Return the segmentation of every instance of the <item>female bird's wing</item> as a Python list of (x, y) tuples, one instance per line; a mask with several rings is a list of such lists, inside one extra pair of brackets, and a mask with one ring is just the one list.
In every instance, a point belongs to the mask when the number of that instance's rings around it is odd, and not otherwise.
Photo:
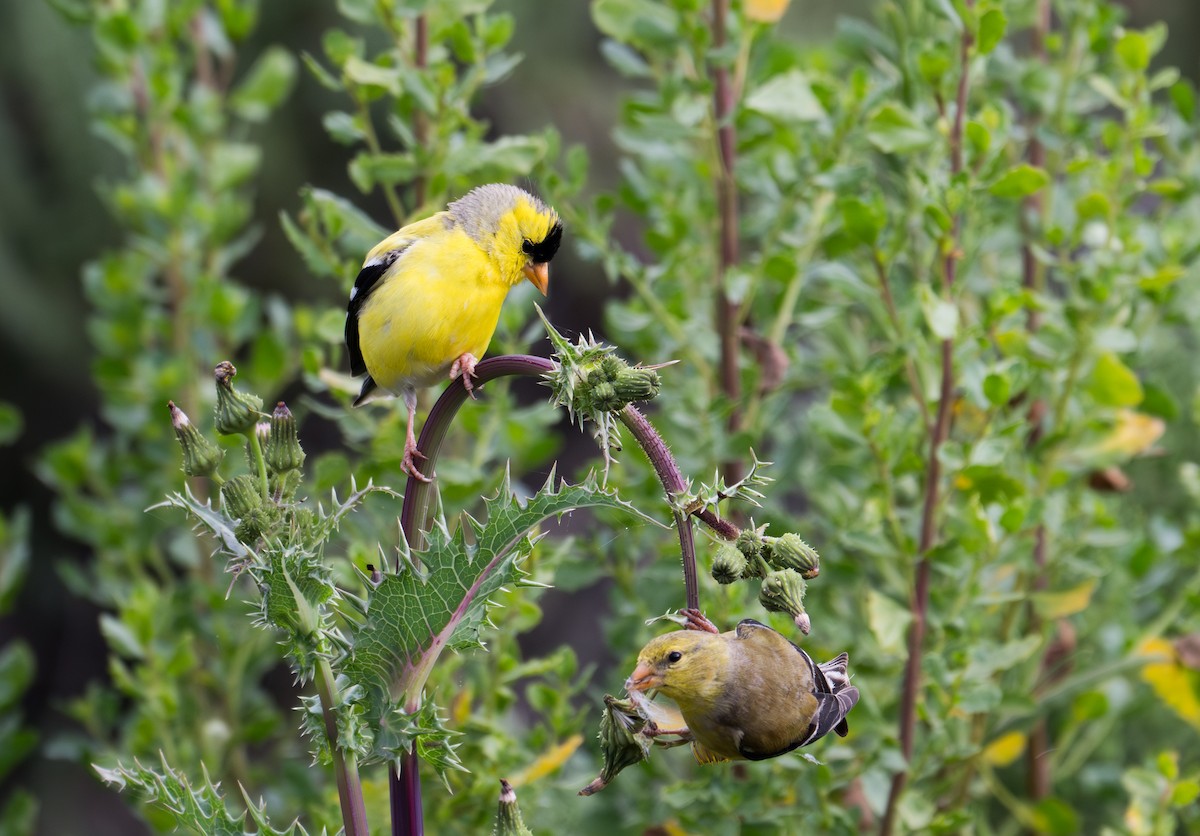
[[(755, 620), (747, 619), (739, 623), (735, 631), (737, 639), (755, 645), (770, 649), (773, 654), (789, 648), (799, 655), (799, 680), (810, 688), (810, 694), (803, 694), (794, 711), (802, 712), (794, 735), (782, 748), (773, 745), (760, 750), (754, 747), (751, 740), (745, 738), (740, 747), (741, 754), (749, 760), (761, 760), (777, 756), (814, 742), (832, 731), (843, 737), (848, 733), (847, 715), (859, 699), (858, 689), (850, 685), (847, 671), (848, 655), (844, 653), (822, 665), (816, 664), (806, 652), (771, 628)], [(781, 665), (780, 670), (787, 670), (788, 665)], [(804, 717), (811, 709), (811, 716)]]

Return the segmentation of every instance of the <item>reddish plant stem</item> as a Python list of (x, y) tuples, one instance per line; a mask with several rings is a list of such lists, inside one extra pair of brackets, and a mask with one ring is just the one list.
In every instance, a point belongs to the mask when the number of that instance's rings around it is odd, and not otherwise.
[(673, 514), (680, 543), (685, 589), (686, 608), (699, 610), (699, 592), (695, 548), (690, 516), (673, 506), (679, 494), (686, 490), (686, 483), (666, 444), (645, 416), (632, 405), (627, 405), (620, 414), (621, 421), (630, 431), (651, 462), (673, 507)]
[[(1050, 750), (1049, 734), (1045, 719), (1040, 717), (1031, 730), (1026, 755), (1026, 774), (1027, 792), (1032, 800), (1040, 800), (1049, 797), (1052, 783), (1051, 759), (1043, 755)], [(1031, 35), (1031, 49), (1035, 60), (1045, 64), (1046, 56), (1045, 42), (1051, 27), (1051, 0), (1038, 0), (1034, 25)], [(1038, 291), (1042, 283), (1042, 268), (1036, 259), (1029, 239), (1035, 230), (1027, 230), (1022, 250), (1022, 285), (1029, 291)], [(1046, 588), (1047, 536), (1044, 524), (1038, 523), (1034, 533), (1033, 561), (1035, 569), (1033, 588), (1040, 591)], [(1040, 442), (1043, 430), (1041, 421), (1045, 410), (1045, 404), (1039, 399), (1030, 405), (1028, 413), (1029, 431), (1027, 446), (1032, 449)], [(1027, 154), (1030, 165), (1040, 168), (1045, 167), (1045, 149), (1037, 134), (1037, 117), (1030, 117), (1028, 124), (1030, 138)], [(1025, 214), (1040, 223), (1045, 211), (1043, 192), (1039, 190), (1025, 199)], [(1027, 315), (1027, 331), (1034, 333), (1040, 328), (1040, 312), (1031, 306)], [(1041, 621), (1034, 607), (1028, 606), (1029, 632), (1035, 634), (1041, 631)]]
[[(899, 740), (906, 767), (893, 776), (886, 808), (880, 827), (880, 836), (890, 836), (895, 826), (899, 802), (907, 783), (912, 757), (916, 723), (916, 706), (920, 690), (924, 643), (927, 625), (931, 566), (929, 554), (938, 541), (937, 512), (940, 494), (940, 448), (949, 436), (954, 390), (953, 339), (944, 339), (941, 343), (941, 382), (937, 412), (929, 444), (919, 541), (919, 553), (910, 605), (912, 620), (908, 636), (908, 654), (902, 684), (899, 719)], [(965, 27), (960, 42), (960, 75), (956, 95), (956, 111), (949, 139), (951, 155), (951, 180), (963, 171), (963, 132), (969, 84), (969, 65), (973, 36)], [(950, 244), (942, 262), (942, 292), (948, 296), (955, 284), (961, 226), (961, 215), (955, 215)], [(966, 0), (967, 7), (972, 7), (975, 0)]]
[[(402, 758), (400, 770), (389, 769), (389, 788), (393, 836), (421, 836), (423, 829), (418, 756), (411, 751)], [(619, 415), (650, 460), (670, 501), (686, 489), (686, 482), (664, 441), (646, 417), (630, 404)], [(435, 473), (436, 461), (446, 434), (458, 410), (469, 397), (459, 377), (443, 391), (424, 422), (417, 447), (425, 456), (425, 473)], [(433, 485), (410, 476), (406, 484), (400, 519), (401, 529), (410, 548), (421, 549)], [(555, 369), (554, 360), (528, 355), (507, 355), (484, 360), (477, 365), (474, 376), (476, 389), (496, 378), (513, 375), (540, 376)], [(698, 584), (694, 540), (689, 516), (675, 510), (676, 527), (679, 535), (685, 583), (685, 600), (688, 608), (699, 609)], [(736, 539), (739, 529), (704, 509), (693, 513), (725, 539)]]
[(414, 751), (410, 751), (403, 756), (398, 771), (395, 766), (389, 766), (389, 795), (393, 836), (423, 836), (423, 810), (421, 796), (420, 779), (418, 770), (419, 758)]
[[(738, 309), (726, 292), (726, 279), (729, 269), (737, 263), (739, 256), (737, 191), (734, 173), (736, 158), (736, 136), (733, 118), (734, 91), (729, 72), (723, 61), (718, 61), (713, 68), (714, 82), (714, 109), (720, 165), (716, 185), (720, 224), (718, 269), (715, 278), (715, 316), (720, 348), (719, 378), (721, 390), (731, 406), (726, 425), (731, 436), (739, 431), (742, 423), (738, 328)], [(727, 43), (728, 0), (712, 0), (713, 50), (719, 53)], [(742, 478), (742, 462), (731, 457), (722, 464), (724, 478), (730, 483)]]

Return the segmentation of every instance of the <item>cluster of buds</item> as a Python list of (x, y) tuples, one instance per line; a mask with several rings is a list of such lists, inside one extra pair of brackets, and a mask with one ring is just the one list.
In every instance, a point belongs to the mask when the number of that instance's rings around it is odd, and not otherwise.
[(168, 404), (173, 427), (182, 452), (182, 469), (189, 476), (210, 477), (219, 485), (223, 510), (232, 519), (237, 520), (236, 535), (244, 542), (253, 542), (281, 518), (279, 503), (291, 498), (298, 487), (305, 454), (300, 445), (295, 418), (284, 403), (280, 401), (269, 417), (261, 412), (262, 402), (258, 396), (237, 391), (232, 383), (237, 372), (232, 363), (225, 361), (215, 367), (216, 401), (213, 424), (220, 435), (241, 435), (251, 442), (248, 452), (251, 472), (225, 481), (218, 472), (226, 451), (202, 435), (185, 413), (172, 402)]
[(619, 412), (631, 403), (647, 401), (657, 396), (661, 386), (660, 377), (654, 368), (632, 366), (614, 353), (614, 348), (590, 338), (580, 337), (577, 343), (572, 344), (552, 327), (543, 317), (550, 339), (555, 349), (557, 364), (555, 369), (544, 376), (553, 391), (553, 399), (559, 405), (565, 407), (573, 420), (592, 420), (600, 424), (604, 416)]
[(660, 391), (660, 377), (655, 369), (631, 366), (613, 353), (607, 353), (596, 362), (576, 369), (577, 379), (573, 388), (572, 409), (583, 414), (598, 412), (614, 413), (624, 409), (627, 404), (652, 400)]
[(252, 543), (272, 526), (281, 517), (278, 506), (264, 498), (256, 475), (245, 474), (233, 478), (225, 482), (220, 489), (222, 507), (228, 517), (237, 521), (235, 533), (239, 541), (246, 543)]
[(769, 611), (789, 613), (803, 633), (809, 633), (810, 623), (803, 606), (806, 582), (819, 574), (819, 554), (797, 534), (789, 533), (776, 537), (763, 535), (764, 528), (742, 530), (736, 540), (722, 542), (717, 548), (713, 558), (712, 576), (720, 584), (730, 584), (740, 580), (761, 579), (760, 603)]

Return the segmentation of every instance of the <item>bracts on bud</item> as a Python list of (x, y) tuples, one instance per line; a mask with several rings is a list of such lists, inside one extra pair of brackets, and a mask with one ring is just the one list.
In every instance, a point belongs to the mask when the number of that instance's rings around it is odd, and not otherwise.
[(280, 401), (275, 408), (271, 416), (267, 437), (264, 447), (264, 456), (269, 471), (274, 475), (298, 469), (303, 465), (305, 454), (300, 445), (295, 419), (285, 403)]
[(215, 410), (217, 432), (226, 435), (242, 434), (253, 432), (258, 421), (262, 416), (261, 410), (262, 404), (261, 397), (238, 392), (233, 387), (232, 381), (236, 373), (236, 368), (228, 361), (223, 361), (216, 366), (214, 371), (217, 393), (217, 404)]
[(506, 779), (500, 779), (501, 788), (497, 818), (493, 832), (493, 836), (532, 836), (532, 833), (524, 823), (518, 806), (516, 794), (511, 784)]
[(205, 438), (191, 422), (187, 415), (172, 402), (168, 402), (173, 427), (182, 451), (183, 464), (181, 469), (189, 476), (208, 477), (215, 473), (224, 456), (224, 451)]
[(762, 605), (767, 611), (782, 612), (791, 615), (798, 628), (807, 636), (811, 628), (811, 623), (802, 603), (806, 590), (806, 582), (799, 572), (792, 569), (783, 569), (770, 572), (763, 580), (759, 598)]

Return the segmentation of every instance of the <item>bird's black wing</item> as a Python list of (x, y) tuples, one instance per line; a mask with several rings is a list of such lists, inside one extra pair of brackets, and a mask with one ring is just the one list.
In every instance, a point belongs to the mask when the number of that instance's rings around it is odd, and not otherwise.
[(803, 746), (816, 741), (832, 731), (844, 738), (848, 733), (848, 723), (845, 717), (857, 703), (860, 695), (857, 688), (850, 686), (847, 673), (848, 655), (844, 652), (834, 659), (820, 665), (816, 664), (804, 651), (797, 647), (808, 665), (813, 678), (813, 694), (818, 704), (807, 733), (798, 745)]
[[(359, 341), (359, 315), (366, 300), (389, 268), (412, 242), (409, 241), (402, 246), (388, 251), (368, 261), (359, 272), (349, 297), (345, 330), (345, 340), (349, 356), (352, 375), (359, 375), (367, 372)], [(366, 395), (365, 390), (360, 399)]]

